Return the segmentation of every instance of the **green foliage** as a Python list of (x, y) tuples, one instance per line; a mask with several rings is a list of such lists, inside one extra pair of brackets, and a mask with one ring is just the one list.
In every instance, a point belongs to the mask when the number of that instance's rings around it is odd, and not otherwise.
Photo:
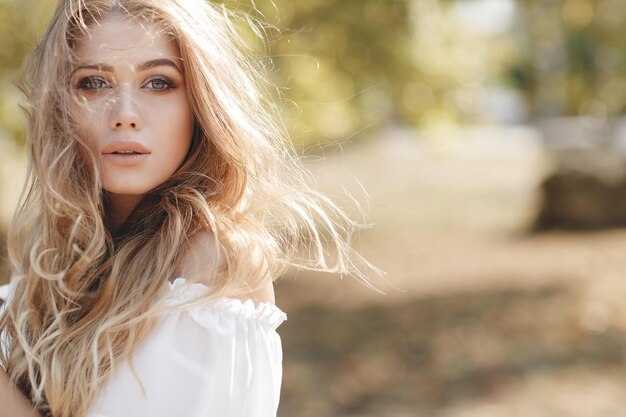
[(520, 0), (522, 28), (527, 35), (519, 45), (521, 50), (516, 63), (509, 68), (509, 74), (515, 85), (525, 93), (536, 114), (561, 114), (568, 115), (589, 114), (602, 118), (612, 117), (623, 113), (626, 96), (626, 79), (624, 75), (626, 42), (626, 11), (622, 0), (563, 0), (558, 2), (547, 0)]
[[(415, 69), (409, 59), (410, 37), (409, 0), (314, 0), (303, 2), (278, 0), (271, 2), (247, 2), (247, 11), (256, 7), (255, 13), (278, 30), (269, 32), (269, 53), (276, 67), (269, 77), (283, 95), (284, 117), (293, 140), (301, 146), (319, 142), (340, 141), (364, 130), (378, 125), (399, 111), (395, 106), (401, 99), (403, 86), (409, 82)], [(225, 3), (236, 8), (241, 7), (242, 1)]]
[(390, 120), (397, 119), (418, 127), (447, 123), (461, 123), (480, 119), (476, 104), (484, 92), (480, 82), (497, 74), (502, 57), (506, 52), (497, 41), (493, 43), (457, 27), (452, 8), (455, 2), (450, 0), (320, 0), (297, 2), (288, 0), (250, 1), (225, 1), (231, 8), (245, 11), (256, 10), (260, 17), (276, 27), (277, 31), (270, 30), (269, 51), (276, 68), (270, 77), (283, 92), (285, 120), (295, 142), (301, 146), (324, 142), (342, 142), (368, 129), (375, 129)]
[(37, 15), (34, 1), (5, 1), (0, 3), (0, 39), (2, 39), (2, 48), (0, 48), (0, 137), (9, 136), (23, 143), (24, 139), (23, 127), (24, 123), (22, 114), (18, 106), (20, 97), (18, 92), (13, 83), (28, 48), (34, 42), (33, 27), (33, 16)]

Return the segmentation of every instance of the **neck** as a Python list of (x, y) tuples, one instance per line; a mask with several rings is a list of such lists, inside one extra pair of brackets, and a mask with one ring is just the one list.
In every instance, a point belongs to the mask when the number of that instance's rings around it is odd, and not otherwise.
[(130, 215), (142, 199), (142, 195), (125, 195), (108, 193), (106, 216), (106, 223), (112, 236), (117, 236), (124, 230), (120, 230)]

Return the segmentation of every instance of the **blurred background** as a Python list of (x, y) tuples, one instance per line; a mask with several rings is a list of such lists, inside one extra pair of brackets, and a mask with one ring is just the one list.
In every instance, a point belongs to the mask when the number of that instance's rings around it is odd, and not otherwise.
[[(626, 92), (626, 6), (622, 0), (245, 0), (225, 3), (238, 13), (250, 13), (270, 23), (264, 50), (274, 59), (268, 75), (280, 92), (279, 105), (294, 143), (323, 190), (347, 206), (346, 189), (366, 209), (373, 227), (360, 233), (354, 246), (369, 260), (387, 272), (385, 279), (371, 278), (378, 292), (351, 278), (292, 271), (277, 282), (277, 303), (289, 316), (279, 329), (284, 344), (284, 375), (279, 417), (359, 417), (622, 416), (626, 407), (626, 303), (626, 123), (623, 117)], [(19, 108), (20, 96), (12, 82), (26, 52), (32, 48), (48, 19), (51, 0), (0, 0), (0, 235), (4, 239), (25, 172), (24, 121)], [(0, 283), (7, 280), (6, 252), (0, 252)]]

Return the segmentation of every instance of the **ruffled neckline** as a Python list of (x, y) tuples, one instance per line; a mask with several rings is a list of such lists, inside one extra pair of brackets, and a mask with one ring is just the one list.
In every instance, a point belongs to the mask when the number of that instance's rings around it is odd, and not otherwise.
[[(216, 298), (207, 300), (201, 305), (194, 305), (189, 308), (190, 312), (194, 315), (199, 313), (208, 307), (229, 313), (239, 318), (251, 320), (266, 324), (275, 329), (283, 322), (288, 319), (286, 313), (274, 304), (267, 302), (263, 302), (256, 306), (251, 298), (244, 301), (237, 298), (223, 296)], [(173, 282), (168, 282), (169, 292), (166, 296), (166, 304), (172, 304), (181, 303), (190, 300), (199, 295), (205, 294), (209, 287), (205, 284), (193, 282), (187, 282), (187, 279), (183, 277), (176, 277)]]
[[(193, 305), (188, 308), (193, 315), (197, 315), (209, 306), (213, 309), (226, 312), (239, 318), (257, 321), (270, 326), (274, 329), (278, 328), (282, 322), (287, 321), (287, 314), (276, 305), (268, 302), (263, 302), (256, 306), (250, 298), (244, 301), (226, 296), (208, 300), (201, 305)], [(166, 295), (166, 304), (178, 304), (189, 300), (206, 292), (209, 287), (201, 283), (188, 282), (184, 277), (176, 277), (173, 282), (168, 282), (168, 292)], [(0, 286), (0, 297), (5, 303), (0, 302), (0, 313), (3, 309), (5, 304), (10, 301), (13, 288), (12, 282)]]

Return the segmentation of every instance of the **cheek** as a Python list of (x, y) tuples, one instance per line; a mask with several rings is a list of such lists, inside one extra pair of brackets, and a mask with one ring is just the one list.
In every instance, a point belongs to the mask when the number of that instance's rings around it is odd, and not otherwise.
[(184, 135), (186, 146), (186, 152), (188, 151), (192, 141), (193, 129), (194, 123), (194, 119), (192, 110), (188, 106), (185, 113), (184, 120), (182, 123), (182, 128), (184, 131)]
[(167, 142), (169, 150), (177, 155), (179, 160), (182, 154), (183, 159), (185, 157), (191, 144), (193, 129), (193, 113), (185, 97), (174, 100), (164, 109), (157, 114), (166, 115), (158, 120), (159, 130), (162, 134), (162, 140)]
[(74, 121), (75, 130), (78, 135), (83, 141), (85, 145), (90, 147), (93, 151), (97, 151), (99, 133), (102, 128), (104, 109), (99, 109), (92, 106), (83, 105), (73, 106), (71, 115)]

